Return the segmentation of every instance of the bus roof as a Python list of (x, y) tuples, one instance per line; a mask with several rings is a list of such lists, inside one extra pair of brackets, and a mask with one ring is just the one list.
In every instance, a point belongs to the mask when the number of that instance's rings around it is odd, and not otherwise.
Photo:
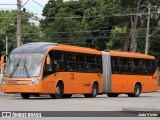
[(34, 53), (45, 53), (48, 49), (49, 48), (52, 46), (57, 46), (58, 44), (57, 43), (43, 42), (37, 42), (35, 43), (28, 43), (14, 49), (11, 53), (21, 53), (25, 52)]
[(109, 51), (111, 56), (115, 56), (124, 57), (139, 58), (150, 59), (155, 59), (155, 57), (150, 55), (146, 55), (141, 53), (127, 52), (115, 51)]
[[(22, 53), (26, 52), (33, 53), (45, 53), (49, 50), (59, 50), (75, 52), (86, 53), (93, 54), (97, 54), (101, 55), (102, 53), (103, 52), (94, 49), (82, 47), (67, 45), (55, 43), (47, 42), (34, 42), (36, 43), (31, 43), (25, 44), (21, 46), (14, 49), (11, 53)], [(143, 54), (139, 53), (127, 52), (113, 51), (109, 51), (112, 57), (113, 56), (127, 57), (138, 58), (151, 59), (155, 59), (155, 57), (153, 56)]]
[(47, 42), (37, 42), (33, 43), (28, 43), (14, 49), (11, 53), (22, 53), (26, 52), (31, 53), (45, 53), (49, 50), (61, 50), (65, 51), (78, 52), (84, 53), (97, 54), (101, 54), (101, 51), (96, 50), (94, 49), (82, 47), (67, 45), (55, 43)]
[(97, 54), (101, 55), (102, 54), (101, 51), (99, 51), (95, 49), (88, 48), (84, 47), (73, 46), (69, 45), (59, 44), (59, 46), (55, 46), (54, 48), (51, 48), (55, 50), (60, 50), (74, 52), (86, 53), (93, 54)]

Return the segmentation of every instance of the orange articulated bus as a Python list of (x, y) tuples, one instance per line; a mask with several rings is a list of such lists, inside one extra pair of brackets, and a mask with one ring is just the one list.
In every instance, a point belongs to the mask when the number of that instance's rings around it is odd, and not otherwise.
[(156, 68), (155, 58), (152, 56), (136, 53), (112, 51), (107, 52), (94, 50), (94, 49), (87, 48), (60, 44), (54, 43), (45, 43), (29, 43), (15, 49), (11, 53), (6, 64), (5, 71), (2, 84), (2, 91), (5, 93), (21, 93), (22, 98), (27, 99), (32, 95), (49, 94), (53, 98), (67, 98), (72, 96), (72, 94), (82, 94), (86, 97), (96, 97), (97, 94), (106, 94), (110, 97), (116, 97), (121, 93), (128, 94), (129, 97), (137, 97), (143, 92), (154, 92), (158, 90), (158, 72)]

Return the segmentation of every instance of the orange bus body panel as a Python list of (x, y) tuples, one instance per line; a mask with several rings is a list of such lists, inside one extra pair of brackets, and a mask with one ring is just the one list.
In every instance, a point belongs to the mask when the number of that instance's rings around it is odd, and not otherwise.
[[(134, 86), (138, 81), (142, 86), (142, 92), (154, 92), (158, 90), (158, 71), (156, 71), (153, 78), (153, 76), (136, 75), (132, 75), (118, 74), (112, 74), (112, 92), (115, 93), (132, 93), (134, 90)], [(152, 56), (139, 53), (127, 52), (114, 51), (110, 51), (110, 55), (113, 56), (123, 57), (136, 58), (151, 59), (155, 60), (155, 57)]]
[(17, 93), (17, 92), (21, 93), (25, 92), (30, 93), (35, 93), (52, 94), (56, 92), (56, 85), (59, 80), (62, 80), (64, 83), (64, 94), (75, 94), (90, 93), (92, 89), (92, 83), (97, 80), (99, 87), (98, 93), (102, 93), (102, 74), (92, 73), (86, 73), (68, 72), (59, 72), (54, 74), (53, 74), (47, 77), (42, 80), (36, 85), (28, 85), (21, 82), (22, 83), (18, 85), (16, 84), (14, 85), (13, 83), (9, 85), (4, 85), (2, 86), (3, 92), (8, 93)]
[(139, 82), (140, 84), (141, 82), (142, 88), (142, 92), (154, 92), (158, 90), (158, 88), (157, 79), (153, 79), (152, 76), (146, 76), (130, 75), (124, 75), (112, 74), (112, 92), (115, 93), (132, 93), (134, 90), (135, 83)]
[(156, 58), (152, 56), (139, 53), (130, 52), (126, 52), (114, 51), (109, 51), (111, 56), (115, 56), (124, 57), (137, 58), (151, 59), (155, 59)]
[(12, 85), (8, 84), (10, 85), (6, 84), (4, 84), (2, 85), (2, 89), (4, 93), (43, 93), (43, 81), (41, 81), (36, 85), (31, 85), (27, 84), (23, 85), (25, 84), (21, 85), (23, 84), (18, 85), (18, 84), (13, 85), (12, 83)]

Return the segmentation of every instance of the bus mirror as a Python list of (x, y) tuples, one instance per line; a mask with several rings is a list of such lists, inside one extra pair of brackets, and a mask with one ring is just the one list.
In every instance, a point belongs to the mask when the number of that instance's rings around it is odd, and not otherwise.
[(5, 62), (4, 58), (5, 60), (4, 56), (5, 55), (1, 56), (1, 64), (4, 64), (4, 60)]
[(0, 62), (1, 60), (1, 64), (3, 64), (7, 62), (7, 55), (2, 55), (1, 58)]
[(5, 60), (6, 56), (2, 55), (4, 56), (1, 56), (1, 71), (2, 73), (0, 74), (4, 74), (5, 69), (5, 65), (6, 61)]
[(50, 65), (51, 61), (49, 55), (47, 55), (46, 62), (47, 65)]

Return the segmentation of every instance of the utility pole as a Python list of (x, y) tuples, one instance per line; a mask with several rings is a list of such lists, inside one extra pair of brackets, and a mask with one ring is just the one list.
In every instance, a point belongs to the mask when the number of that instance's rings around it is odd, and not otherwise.
[(8, 55), (8, 36), (6, 36), (6, 55)]
[(151, 3), (149, 3), (148, 10), (148, 18), (147, 25), (146, 38), (145, 50), (145, 54), (148, 54), (149, 50), (149, 40), (150, 34), (149, 36), (150, 28), (150, 17), (151, 7)]
[(21, 25), (22, 27), (21, 13), (21, 0), (17, 0), (17, 47), (21, 46), (22, 42), (22, 33), (21, 35), (22, 30)]

